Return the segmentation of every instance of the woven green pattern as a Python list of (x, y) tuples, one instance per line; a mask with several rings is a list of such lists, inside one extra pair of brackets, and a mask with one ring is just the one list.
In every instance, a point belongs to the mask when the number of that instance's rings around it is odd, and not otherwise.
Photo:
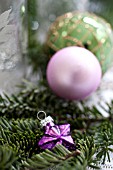
[(47, 49), (50, 56), (51, 56), (57, 51), (65, 47), (70, 46), (80, 46), (86, 48), (96, 55), (100, 63), (102, 68), (102, 72), (105, 73), (106, 71), (110, 66), (113, 60), (113, 36), (111, 27), (109, 23), (108, 23), (103, 19), (93, 14), (85, 12), (85, 13), (74, 12), (72, 13), (67, 13), (60, 17), (56, 19), (56, 20), (51, 26), (48, 34), (47, 43)]

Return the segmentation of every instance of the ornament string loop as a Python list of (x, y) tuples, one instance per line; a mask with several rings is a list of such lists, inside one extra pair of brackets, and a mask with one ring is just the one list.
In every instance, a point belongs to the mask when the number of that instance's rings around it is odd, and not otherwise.
[[(41, 127), (45, 127), (49, 122), (51, 125), (52, 126), (54, 126), (54, 122), (53, 124), (54, 121), (51, 116), (46, 116), (46, 112), (42, 111), (40, 111), (37, 113), (37, 117), (39, 121), (40, 119), (40, 123)], [(41, 118), (41, 115), (45, 117), (43, 118)]]
[[(41, 112), (40, 110), (37, 114), (37, 117), (40, 121), (45, 119), (46, 117), (46, 112), (45, 112), (41, 110)], [(44, 116), (44, 118), (41, 118), (42, 113)]]

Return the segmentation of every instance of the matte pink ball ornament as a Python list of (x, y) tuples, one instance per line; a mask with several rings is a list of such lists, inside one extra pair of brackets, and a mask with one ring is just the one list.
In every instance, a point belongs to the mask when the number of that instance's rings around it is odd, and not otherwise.
[(84, 48), (75, 46), (67, 47), (60, 50), (56, 53), (53, 56), (50, 60), (47, 67), (47, 73), (46, 71), (47, 76), (47, 80), (50, 87), (56, 95), (60, 96), (59, 97), (71, 100), (81, 100), (87, 97), (88, 96), (97, 89), (100, 83), (102, 74), (100, 63), (93, 53), (88, 50)]

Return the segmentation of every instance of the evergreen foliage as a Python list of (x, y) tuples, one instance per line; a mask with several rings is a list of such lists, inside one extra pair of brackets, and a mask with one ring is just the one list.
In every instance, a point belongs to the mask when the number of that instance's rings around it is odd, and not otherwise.
[[(109, 147), (113, 145), (113, 139), (112, 110), (112, 106), (108, 105), (109, 107), (109, 118), (104, 118), (95, 106), (91, 109), (85, 106), (83, 102), (81, 102), (82, 109), (80, 109), (77, 103), (63, 100), (58, 98), (44, 85), (43, 88), (37, 87), (30, 88), (27, 84), (27, 88), (24, 88), (18, 95), (9, 97), (7, 95), (4, 99), (1, 95), (0, 100), (0, 169), (3, 170), (8, 168), (12, 170), (15, 169), (22, 170), (26, 170), (44, 169), (48, 170), (53, 169), (63, 170), (67, 168), (79, 170), (84, 170), (88, 168), (86, 167), (98, 168), (98, 161), (100, 160), (104, 163), (106, 159), (110, 160), (109, 152), (113, 152), (113, 148)], [(71, 134), (76, 144), (77, 150), (71, 152), (61, 145), (57, 145), (52, 151), (46, 150), (44, 151), (39, 148), (38, 143), (39, 139), (43, 136), (43, 131), (40, 126), (37, 117), (37, 112), (42, 109), (48, 114), (46, 115), (51, 115), (55, 121), (56, 124), (71, 123)]]

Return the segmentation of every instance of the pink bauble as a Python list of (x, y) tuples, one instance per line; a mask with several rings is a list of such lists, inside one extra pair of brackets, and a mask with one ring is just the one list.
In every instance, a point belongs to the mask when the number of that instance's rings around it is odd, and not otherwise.
[(94, 54), (84, 48), (80, 47), (67, 47), (58, 51), (50, 60), (47, 67), (47, 76), (48, 84), (55, 94), (63, 98), (71, 100), (81, 100), (87, 97), (88, 96), (97, 89), (100, 83), (102, 74), (101, 67), (98, 60), (97, 59), (94, 55)]

